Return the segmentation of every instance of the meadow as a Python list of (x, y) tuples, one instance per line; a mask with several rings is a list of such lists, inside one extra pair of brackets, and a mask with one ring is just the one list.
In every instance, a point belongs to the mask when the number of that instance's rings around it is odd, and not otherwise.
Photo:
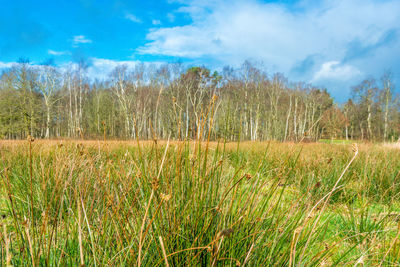
[(392, 266), (400, 263), (400, 185), (400, 148), (375, 144), (347, 144), (255, 142), (143, 141), (29, 141), (0, 141), (0, 177), (1, 263), (6, 266), (207, 266), (380, 266)]

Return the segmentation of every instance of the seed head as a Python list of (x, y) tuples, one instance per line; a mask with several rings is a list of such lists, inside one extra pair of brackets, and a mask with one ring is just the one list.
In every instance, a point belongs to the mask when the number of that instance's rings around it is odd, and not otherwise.
[(222, 209), (221, 208), (217, 206), (216, 208), (215, 206), (215, 210), (219, 213), (222, 213)]
[(247, 173), (246, 172), (245, 177), (248, 181), (249, 180), (252, 178), (251, 174)]
[(224, 237), (222, 236), (228, 237), (233, 233), (233, 229), (232, 228), (229, 228), (221, 230), (218, 234), (218, 237)]
[(321, 186), (321, 182), (319, 181), (314, 185), (314, 189), (316, 189), (320, 187)]
[(167, 202), (171, 199), (171, 195), (167, 194), (165, 194), (161, 193), (160, 196), (163, 201)]
[(153, 190), (156, 191), (159, 187), (159, 185), (160, 181), (156, 178), (154, 178), (151, 183)]
[(214, 94), (212, 98), (212, 102), (215, 102), (218, 98), (218, 96)]
[(302, 230), (304, 228), (302, 226), (300, 226), (298, 227), (294, 230), (294, 232), (297, 236)]
[(355, 142), (352, 146), (352, 150), (354, 153), (358, 152), (358, 146)]

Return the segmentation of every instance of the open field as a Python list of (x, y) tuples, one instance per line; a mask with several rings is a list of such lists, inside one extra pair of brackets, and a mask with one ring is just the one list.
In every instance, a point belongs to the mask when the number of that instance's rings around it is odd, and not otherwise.
[(400, 150), (398, 146), (364, 144), (358, 145), (313, 143), (303, 144), (268, 142), (217, 143), (146, 141), (61, 141), (0, 141), (1, 259), (3, 265), (55, 265), (120, 266), (124, 265), (159, 266), (226, 266), (247, 265), (251, 266), (344, 265), (353, 266), (358, 263), (368, 265), (397, 265), (400, 260), (400, 185)]

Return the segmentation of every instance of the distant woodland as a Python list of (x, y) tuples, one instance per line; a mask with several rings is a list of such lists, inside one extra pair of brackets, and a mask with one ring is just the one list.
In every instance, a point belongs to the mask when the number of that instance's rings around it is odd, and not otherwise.
[(272, 140), (287, 141), (316, 140), (322, 138), (352, 139), (378, 141), (398, 141), (400, 133), (400, 102), (394, 91), (391, 74), (387, 72), (377, 79), (368, 78), (352, 88), (352, 96), (345, 104), (336, 104), (326, 89), (303, 83), (291, 83), (282, 73), (268, 74), (247, 60), (238, 70), (226, 66), (220, 73), (211, 71), (204, 67), (194, 67), (186, 68), (181, 64), (148, 65), (139, 64), (132, 68), (122, 65), (115, 68), (109, 75), (106, 81), (91, 80), (87, 73), (87, 65), (84, 61), (62, 68), (56, 67), (51, 64), (33, 65), (26, 60), (21, 60), (17, 64), (3, 71), (0, 77), (0, 138), (11, 139), (23, 139), (30, 135), (37, 138), (132, 139), (164, 139), (168, 138), (184, 140), (198, 138), (216, 140), (221, 138), (229, 141), (240, 140)]

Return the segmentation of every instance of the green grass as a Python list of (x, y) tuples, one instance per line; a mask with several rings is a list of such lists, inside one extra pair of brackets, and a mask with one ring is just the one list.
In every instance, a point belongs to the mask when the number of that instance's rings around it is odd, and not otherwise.
[(28, 142), (4, 142), (0, 144), (1, 207), (2, 239), (1, 262), (5, 264), (8, 253), (11, 265), (58, 265), (165, 266), (167, 262), (172, 266), (233, 266), (246, 264), (250, 266), (353, 265), (358, 262), (368, 265), (392, 265), (400, 261), (399, 222), (399, 186), (400, 150), (371, 145), (360, 145), (359, 152), (331, 195), (332, 189), (355, 153), (350, 145), (257, 143), (231, 143), (157, 142), (143, 142), (139, 145), (127, 142), (63, 142), (35, 142), (30, 150)]

